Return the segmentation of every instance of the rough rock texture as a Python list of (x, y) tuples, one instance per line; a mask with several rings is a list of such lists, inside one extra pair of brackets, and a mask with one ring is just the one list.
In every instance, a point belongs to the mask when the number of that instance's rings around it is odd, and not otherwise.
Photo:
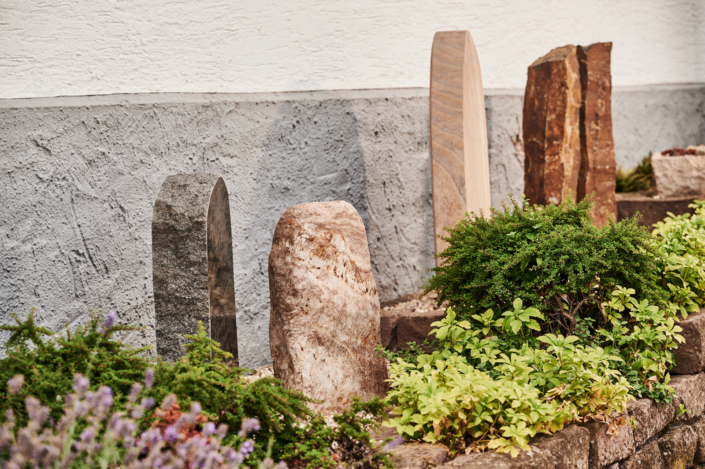
[(664, 469), (664, 465), (658, 443), (657, 441), (653, 441), (640, 448), (632, 455), (619, 463), (619, 469)]
[(184, 354), (185, 334), (197, 334), (198, 322), (202, 322), (211, 338), (219, 342), (224, 350), (232, 353), (236, 361), (238, 356), (233, 269), (231, 225), (227, 190), (222, 177), (206, 173), (175, 175), (165, 179), (154, 205), (152, 225), (153, 278), (156, 325), (157, 353), (169, 361), (176, 361)]
[(548, 451), (533, 447), (531, 452), (520, 451), (518, 455), (513, 459), (508, 453), (496, 453), (492, 452), (461, 455), (441, 466), (442, 469), (543, 469), (553, 469), (556, 467), (553, 457)]
[(637, 448), (639, 447), (652, 437), (657, 434), (669, 424), (674, 418), (675, 410), (672, 404), (660, 404), (651, 399), (637, 399), (639, 400), (629, 402), (627, 408), (628, 414), (636, 421), (637, 425), (633, 432), (634, 441)]
[[(66, 323), (79, 324), (87, 319), (87, 310), (119, 310), (118, 322), (147, 325), (146, 330), (125, 334), (129, 344), (155, 344), (152, 268), (151, 225), (153, 205), (163, 181), (170, 174), (202, 172), (221, 174), (230, 192), (230, 199), (240, 364), (253, 369), (271, 363), (268, 340), (269, 303), (267, 265), (273, 230), (283, 211), (296, 203), (345, 199), (356, 207), (366, 225), (372, 264), (381, 302), (420, 290), (434, 263), (434, 249), (429, 148), (429, 102), (427, 89), (384, 89), (334, 92), (225, 94), (171, 93), (0, 100), (0, 183), (4, 203), (0, 204), (0, 257), (4, 274), (0, 283), (0, 323), (10, 324), (12, 312), (24, 316), (35, 306), (39, 324), (58, 332)], [(626, 87), (613, 89), (613, 117), (617, 163), (629, 169), (651, 151), (705, 141), (705, 84)], [(522, 195), (524, 185), (522, 125), (523, 89), (485, 91), (489, 147), (491, 196), (494, 207)], [(0, 344), (9, 338), (9, 332), (0, 331)]]
[(694, 459), (695, 463), (705, 463), (705, 420), (699, 418), (699, 420), (691, 424), (691, 428), (696, 432), (698, 438), (698, 442)]
[(547, 435), (541, 434), (531, 440), (530, 445), (551, 454), (554, 460), (554, 469), (588, 469), (589, 457), (590, 434), (587, 429), (576, 425), (570, 425), (561, 431), (551, 435)]
[(672, 374), (695, 374), (705, 370), (705, 312), (701, 310), (700, 312), (690, 315), (684, 320), (681, 319), (678, 325), (684, 330), (680, 333), (685, 339), (685, 343), (680, 345), (673, 352), (676, 365), (670, 372)]
[(668, 385), (673, 388), (677, 397), (673, 399), (673, 405), (675, 409), (679, 408), (680, 404), (684, 405), (688, 412), (678, 417), (677, 420), (685, 420), (699, 417), (705, 410), (705, 373), (701, 372), (696, 375), (677, 375), (672, 377)]
[[(491, 205), (487, 127), (480, 64), (472, 37), (468, 31), (439, 31), (434, 36), (431, 57), (430, 98), (430, 134), (435, 251), (439, 255), (448, 244), (437, 236), (447, 236), (446, 228), (453, 227), (464, 218), (466, 212), (488, 213)], [(442, 261), (438, 257), (437, 266)]]
[(620, 427), (615, 435), (607, 435), (608, 424), (598, 422), (591, 422), (584, 425), (590, 433), (590, 444), (589, 469), (600, 469), (615, 462), (622, 460), (632, 454), (635, 448), (633, 434), (631, 429), (627, 424)]
[(594, 193), (595, 201), (591, 213), (595, 226), (605, 226), (609, 219), (616, 221), (617, 215), (615, 196), (616, 174), (616, 165), (612, 124), (611, 42), (593, 44), (586, 47), (578, 46), (577, 51), (580, 69), (581, 94), (580, 127), (581, 164), (577, 190), (577, 200), (581, 200), (587, 195)]
[[(431, 343), (433, 338), (429, 337), (429, 333), (433, 328), (432, 323), (442, 320), (445, 315), (445, 310), (441, 309), (420, 313), (412, 314), (401, 316), (398, 320), (396, 334), (398, 348), (406, 350), (409, 342), (414, 342), (420, 346), (427, 338)], [(427, 352), (431, 352), (434, 347), (424, 346), (421, 348)]]
[(395, 469), (426, 469), (439, 466), (446, 462), (448, 455), (448, 448), (442, 444), (432, 444), (406, 443), (392, 450), (392, 457), (390, 458), (392, 465)]
[(675, 214), (694, 213), (694, 210), (688, 206), (697, 198), (690, 197), (682, 198), (655, 198), (642, 192), (635, 192), (631, 193), (616, 193), (618, 216), (618, 221), (634, 216), (638, 212), (641, 216), (638, 224), (645, 226), (651, 230), (653, 224), (663, 220), (670, 212)]
[(664, 469), (685, 469), (691, 467), (693, 463), (698, 441), (697, 433), (690, 426), (682, 426), (673, 429), (662, 436), (658, 439), (658, 444), (664, 465)]
[(529, 68), (525, 96), (523, 116), (523, 128), (525, 159), (525, 183), (524, 192), (531, 203), (544, 205), (550, 202), (560, 203), (572, 191), (572, 198), (576, 196), (581, 157), (580, 152), (580, 116), (581, 96), (580, 73), (576, 47), (571, 45), (555, 49), (534, 62)]
[(653, 181), (655, 190), (658, 195), (662, 197), (676, 197), (699, 196), (705, 194), (705, 156), (692, 155), (680, 156), (665, 156), (660, 153), (655, 153), (651, 159), (653, 171)]
[(270, 319), (270, 344), (275, 376), (283, 381), (286, 386), (300, 390), (310, 397), (324, 401), (317, 409), (327, 415), (341, 411), (355, 395), (365, 399), (384, 395), (387, 372), (384, 360), (376, 355), (374, 349), (380, 342), (379, 300), (371, 269), (364, 225), (353, 206), (344, 201), (302, 204), (292, 207), (283, 214), (275, 230), (269, 262), (271, 312)]
[(402, 317), (409, 314), (414, 314), (410, 311), (412, 310), (399, 308), (400, 309), (384, 310), (380, 310), (380, 337), (382, 346), (386, 349), (395, 352), (399, 350), (397, 335), (398, 320)]

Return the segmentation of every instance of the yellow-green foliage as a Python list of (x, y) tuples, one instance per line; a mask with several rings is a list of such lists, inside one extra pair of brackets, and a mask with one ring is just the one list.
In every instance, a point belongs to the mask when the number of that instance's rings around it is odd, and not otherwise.
[(600, 349), (575, 344), (577, 337), (548, 334), (537, 339), (545, 345), (545, 349), (535, 349), (526, 345), (507, 354), (498, 352), (488, 338), (485, 349), (476, 349), (474, 356), (478, 361), (492, 363), (495, 377), (478, 370), (459, 354), (481, 331), (472, 329), (467, 321), (455, 322), (455, 314), (450, 308), (445, 319), (433, 324), (439, 327), (432, 332), (446, 349), (418, 356), (415, 364), (399, 359), (390, 367), (391, 390), (387, 399), (399, 416), (387, 423), (403, 435), (431, 442), (442, 441), (455, 450), (468, 446), (475, 450), (494, 449), (516, 455), (519, 449), (529, 450), (528, 439), (539, 433), (552, 433), (561, 429), (569, 421), (599, 416), (608, 420), (613, 412), (624, 412), (629, 397), (629, 383), (609, 366), (622, 360)]

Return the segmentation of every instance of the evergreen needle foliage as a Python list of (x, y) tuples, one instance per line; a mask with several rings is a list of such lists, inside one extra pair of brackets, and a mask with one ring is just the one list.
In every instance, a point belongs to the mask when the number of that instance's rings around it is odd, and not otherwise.
[(468, 217), (449, 230), (449, 236), (444, 238), (450, 245), (440, 256), (443, 261), (430, 283), (430, 288), (439, 292), (439, 303), (447, 300), (459, 316), (468, 319), (474, 314), (481, 314), (491, 307), (495, 320), (512, 307), (515, 298), (521, 298), (526, 306), (535, 308), (545, 315), (534, 335), (545, 333), (573, 334), (580, 318), (592, 318), (600, 328), (608, 323), (601, 305), (610, 298), (617, 285), (636, 290), (636, 296), (653, 304), (665, 299), (667, 294), (658, 285), (660, 277), (657, 267), (658, 253), (654, 242), (648, 231), (638, 225), (636, 219), (629, 219), (600, 228), (594, 227), (589, 212), (592, 205), (591, 198), (576, 204), (569, 198), (559, 205), (533, 206), (512, 200), (512, 207), (504, 206), (504, 211), (492, 210), (492, 218)]

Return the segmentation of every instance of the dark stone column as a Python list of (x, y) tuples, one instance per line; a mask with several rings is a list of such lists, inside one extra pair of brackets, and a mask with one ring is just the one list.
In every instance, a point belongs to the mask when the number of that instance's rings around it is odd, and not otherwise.
[(594, 192), (595, 203), (590, 213), (596, 226), (605, 226), (609, 219), (617, 220), (617, 207), (615, 198), (616, 166), (612, 126), (611, 103), (612, 86), (611, 81), (611, 56), (612, 42), (592, 44), (586, 47), (578, 46), (577, 52), (579, 61), (582, 99), (580, 112), (581, 168), (578, 182), (577, 201)]
[(555, 49), (529, 66), (523, 113), (523, 131), (525, 146), (525, 194), (531, 204), (545, 205), (552, 202), (559, 203), (571, 192), (574, 200), (576, 197), (578, 176), (580, 168), (580, 134), (579, 130), (581, 95), (579, 65), (575, 46), (570, 45)]
[(175, 361), (184, 355), (185, 334), (196, 334), (198, 330), (198, 321), (202, 321), (211, 338), (219, 342), (224, 350), (232, 353), (236, 362), (238, 356), (233, 271), (231, 224), (227, 189), (222, 178), (214, 174), (199, 173), (169, 176), (163, 183), (154, 207), (152, 228), (153, 278), (156, 320), (157, 353), (169, 361)]

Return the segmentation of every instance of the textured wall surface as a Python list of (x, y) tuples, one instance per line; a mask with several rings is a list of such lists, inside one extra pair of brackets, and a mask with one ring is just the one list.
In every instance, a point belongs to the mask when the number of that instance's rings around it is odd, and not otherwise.
[(128, 2), (105, 0), (52, 1), (6, 0), (0, 6), (0, 98), (155, 92), (242, 92), (427, 87), (433, 34), (439, 30), (468, 29), (478, 48), (485, 88), (523, 88), (526, 78), (526, 69), (536, 58), (561, 45), (614, 41), (613, 72), (615, 86), (705, 81), (703, 47), (705, 12), (702, 0), (593, 0), (497, 0), (493, 1), (425, 0), (292, 0), (288, 1), (256, 0), (136, 0)]
[[(358, 210), (366, 227), (374, 274), (382, 302), (419, 289), (427, 277), (433, 258), (430, 164), (428, 142), (428, 89), (405, 90), (229, 95), (133, 95), (15, 100), (0, 100), (0, 323), (10, 323), (10, 313), (25, 314), (35, 306), (41, 323), (56, 330), (68, 323), (84, 322), (88, 309), (119, 309), (119, 321), (148, 325), (147, 330), (128, 337), (133, 343), (154, 343), (154, 312), (152, 286), (151, 233), (152, 208), (163, 179), (172, 174), (205, 171), (223, 176), (230, 195), (238, 337), (241, 363), (247, 367), (269, 363), (268, 331), (269, 303), (267, 261), (275, 225), (286, 208), (307, 201), (347, 200)], [(615, 90), (613, 110), (618, 164), (634, 162), (649, 151), (705, 141), (704, 87), (654, 87), (649, 89)], [(486, 97), (492, 200), (494, 206), (523, 191), (521, 127), (522, 90), (489, 93)]]

